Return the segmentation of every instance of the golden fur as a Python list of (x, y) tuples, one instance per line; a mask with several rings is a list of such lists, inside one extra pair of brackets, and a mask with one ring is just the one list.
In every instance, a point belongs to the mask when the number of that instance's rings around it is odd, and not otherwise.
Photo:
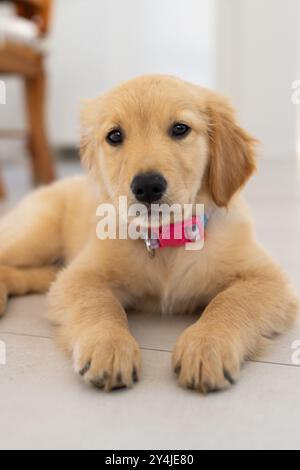
[[(89, 169), (89, 176), (61, 181), (33, 193), (0, 222), (0, 312), (4, 313), (7, 296), (47, 290), (57, 273), (56, 262), (63, 261), (65, 266), (50, 289), (50, 319), (57, 324), (58, 337), (65, 350), (73, 357), (75, 370), (88, 382), (107, 390), (130, 385), (139, 378), (141, 364), (139, 347), (129, 330), (125, 311), (130, 308), (145, 309), (165, 313), (188, 313), (204, 306), (204, 312), (196, 323), (185, 331), (176, 344), (173, 355), (173, 366), (180, 384), (204, 392), (227, 388), (237, 380), (242, 363), (258, 352), (267, 340), (291, 326), (298, 311), (298, 299), (282, 271), (256, 242), (250, 216), (238, 192), (255, 169), (254, 148), (256, 141), (237, 125), (233, 110), (225, 98), (214, 92), (194, 86), (172, 77), (147, 76), (126, 83), (87, 105), (83, 113), (82, 160)], [(120, 195), (127, 196), (130, 204), (135, 202), (129, 185), (137, 173), (157, 170), (168, 180), (167, 203), (203, 203), (212, 213), (207, 229), (205, 248), (200, 251), (187, 251), (182, 248), (163, 250), (150, 260), (142, 240), (98, 240), (95, 231), (95, 210), (100, 203), (109, 202), (116, 204)], [(177, 121), (189, 124), (193, 131), (183, 141), (171, 140), (168, 130)], [(112, 147), (105, 141), (106, 134), (117, 125), (121, 126), (127, 137), (121, 147)]]

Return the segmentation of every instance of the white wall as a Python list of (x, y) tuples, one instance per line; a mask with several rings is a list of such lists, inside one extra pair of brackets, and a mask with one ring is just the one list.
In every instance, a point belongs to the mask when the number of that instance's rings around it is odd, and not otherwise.
[[(61, 145), (72, 145), (78, 141), (78, 118), (81, 99), (95, 96), (119, 82), (134, 76), (147, 73), (168, 73), (182, 76), (189, 80), (209, 86), (213, 86), (214, 46), (214, 0), (68, 0), (56, 0), (51, 39), (51, 53), (49, 59), (49, 89), (50, 133), (53, 143)], [(9, 85), (8, 96), (9, 106), (5, 110), (6, 116), (0, 108), (0, 127), (3, 127), (4, 119), (10, 127), (14, 125), (21, 126), (23, 122), (23, 114), (19, 110), (20, 89), (17, 82)]]
[[(139, 74), (155, 72), (177, 74), (197, 83), (217, 88), (232, 97), (243, 125), (263, 142), (262, 153), (275, 157), (295, 156), (298, 107), (291, 103), (291, 83), (300, 78), (298, 72), (300, 37), (298, 32), (300, 20), (299, 0), (55, 0), (55, 10), (49, 60), (49, 126), (52, 143), (60, 145), (74, 145), (78, 140), (79, 129), (78, 118), (81, 99), (98, 95), (118, 82)], [(19, 84), (13, 80), (8, 89), (8, 105), (0, 108), (0, 127), (20, 127), (24, 121), (20, 102), (21, 94)]]
[(275, 157), (296, 158), (297, 115), (298, 109), (291, 101), (292, 89), (292, 82), (298, 78), (299, 48), (299, 0), (217, 0), (218, 23), (217, 34), (218, 51), (217, 56), (217, 87), (224, 92), (232, 97), (238, 109), (243, 125), (262, 141), (264, 155)]

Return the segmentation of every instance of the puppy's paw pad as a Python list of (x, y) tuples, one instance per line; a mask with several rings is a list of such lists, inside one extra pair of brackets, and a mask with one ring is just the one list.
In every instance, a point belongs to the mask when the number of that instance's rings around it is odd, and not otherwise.
[(88, 339), (86, 338), (79, 341), (74, 350), (74, 367), (76, 372), (83, 378), (85, 382), (101, 390), (110, 391), (125, 388), (129, 388), (138, 381), (141, 361), (139, 348), (135, 340), (129, 333), (116, 331), (116, 332), (104, 333)]
[(179, 339), (173, 353), (173, 368), (178, 380), (179, 384), (189, 389), (196, 390), (205, 394), (228, 389), (238, 381), (241, 363), (238, 352), (233, 343), (225, 339), (215, 338), (198, 327), (193, 326), (186, 331)]

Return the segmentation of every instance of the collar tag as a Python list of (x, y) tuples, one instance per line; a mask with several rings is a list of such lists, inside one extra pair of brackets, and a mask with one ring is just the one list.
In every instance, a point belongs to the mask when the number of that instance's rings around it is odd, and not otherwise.
[(146, 247), (150, 257), (154, 258), (157, 250), (170, 247), (181, 247), (186, 245), (186, 244), (198, 242), (204, 239), (204, 234), (205, 228), (208, 222), (208, 218), (206, 214), (203, 220), (199, 217), (195, 216), (185, 222), (175, 223), (155, 229), (150, 229), (149, 236), (145, 241)]
[(156, 251), (156, 250), (160, 248), (159, 241), (156, 239), (152, 239), (148, 238), (146, 239), (145, 240), (145, 244), (150, 257), (151, 258), (153, 259), (155, 257)]

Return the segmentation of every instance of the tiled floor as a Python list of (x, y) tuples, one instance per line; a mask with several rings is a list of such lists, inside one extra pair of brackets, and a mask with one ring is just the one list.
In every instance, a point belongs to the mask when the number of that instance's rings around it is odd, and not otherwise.
[[(160, 318), (134, 314), (130, 319), (132, 330), (142, 346), (144, 363), (142, 380), (133, 390), (116, 392), (109, 395), (85, 387), (73, 373), (69, 362), (59, 351), (51, 338), (52, 329), (44, 318), (47, 304), (43, 295), (11, 300), (6, 317), (0, 323), (0, 339), (6, 343), (7, 365), (0, 367), (0, 448), (76, 449), (152, 449), (181, 449), (300, 448), (300, 368), (292, 364), (292, 344), (300, 338), (300, 323), (288, 334), (276, 340), (260, 361), (249, 363), (244, 367), (240, 383), (231, 391), (206, 397), (178, 388), (172, 375), (170, 366), (171, 350), (178, 335), (194, 318)], [(300, 171), (297, 165), (286, 162), (261, 162), (261, 171), (247, 189), (248, 199), (252, 206), (257, 225), (259, 238), (281, 262), (300, 291)], [(27, 189), (28, 183), (17, 161), (6, 169), (6, 178), (11, 190), (10, 202), (17, 200)], [(60, 175), (66, 175), (78, 170), (77, 163), (60, 165)]]

